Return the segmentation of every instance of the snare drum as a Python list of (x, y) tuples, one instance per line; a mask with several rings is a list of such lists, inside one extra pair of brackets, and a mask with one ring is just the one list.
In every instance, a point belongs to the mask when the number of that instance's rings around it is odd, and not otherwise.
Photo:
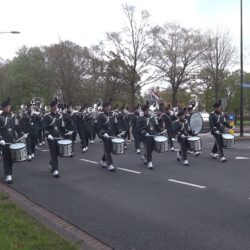
[(188, 138), (189, 150), (194, 152), (201, 151), (202, 148), (201, 141), (200, 137), (196, 136), (192, 136), (194, 137), (190, 137)]
[(168, 141), (167, 137), (163, 136), (157, 136), (154, 138), (155, 146), (155, 151), (159, 153), (162, 153), (167, 151), (168, 149)]
[(27, 159), (27, 152), (26, 145), (23, 143), (15, 143), (10, 145), (10, 149), (12, 157), (12, 159), (14, 162), (18, 162), (23, 161)]
[(115, 154), (123, 154), (124, 152), (124, 148), (125, 140), (120, 138), (115, 138), (113, 139), (112, 140), (112, 152)]
[(60, 140), (57, 142), (59, 147), (59, 155), (62, 157), (72, 156), (73, 155), (73, 151), (72, 140), (68, 140), (68, 139), (66, 140)]
[(232, 148), (235, 146), (235, 140), (233, 135), (229, 134), (223, 134), (222, 137), (223, 147), (227, 149)]

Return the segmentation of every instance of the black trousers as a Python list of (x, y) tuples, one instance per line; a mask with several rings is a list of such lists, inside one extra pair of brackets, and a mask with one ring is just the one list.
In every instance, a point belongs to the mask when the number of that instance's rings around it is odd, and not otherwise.
[(132, 129), (132, 133), (134, 138), (135, 147), (136, 151), (138, 149), (140, 149), (140, 140), (139, 131), (136, 129)]
[(214, 138), (215, 138), (215, 142), (212, 150), (212, 154), (213, 152), (214, 154), (219, 152), (221, 157), (224, 157), (223, 143), (222, 138), (222, 134), (213, 134)]
[(89, 136), (89, 132), (83, 129), (79, 129), (78, 131), (81, 142), (81, 148), (86, 148), (88, 146)]
[(11, 153), (9, 146), (10, 145), (6, 145), (2, 147), (3, 164), (4, 168), (4, 172), (5, 176), (10, 175), (12, 175), (12, 167), (13, 163)]
[(39, 129), (38, 134), (38, 139), (39, 143), (41, 143), (45, 141), (45, 134), (43, 129)]
[(26, 140), (27, 146), (27, 151), (28, 155), (32, 155), (30, 154), (35, 153), (35, 146), (37, 145), (38, 139), (37, 135), (35, 135), (29, 134)]
[(50, 163), (53, 171), (56, 170), (58, 170), (59, 166), (58, 165), (58, 161), (59, 147), (57, 141), (53, 140), (49, 140), (47, 139), (48, 144), (49, 146), (50, 156), (51, 158)]
[(147, 161), (147, 163), (151, 162), (152, 160), (152, 153), (154, 149), (155, 145), (154, 141), (154, 137), (152, 136), (150, 136), (146, 137), (146, 135), (143, 139), (144, 147), (144, 155)]
[(187, 151), (189, 146), (188, 141), (188, 139), (186, 138), (181, 138), (179, 135), (178, 140), (178, 141), (180, 145), (180, 150), (179, 152), (182, 157), (183, 160), (187, 160)]
[(112, 143), (110, 138), (106, 138), (102, 136), (101, 138), (103, 142), (104, 149), (104, 153), (102, 157), (102, 161), (107, 161), (108, 166), (109, 165), (113, 164), (112, 155), (111, 157), (112, 149)]
[(168, 141), (170, 147), (171, 147), (175, 146), (173, 145), (173, 141), (172, 138), (173, 134), (171, 129), (167, 129)]

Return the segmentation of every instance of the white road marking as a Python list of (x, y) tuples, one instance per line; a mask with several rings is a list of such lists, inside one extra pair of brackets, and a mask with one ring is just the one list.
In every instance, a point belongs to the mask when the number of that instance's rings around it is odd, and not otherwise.
[(98, 164), (98, 162), (85, 159), (81, 159), (79, 160), (89, 162), (94, 164)]
[(136, 171), (128, 169), (120, 168), (116, 168), (118, 169), (129, 172), (137, 174), (141, 174), (141, 172)]
[(235, 159), (239, 160), (250, 159), (249, 157), (235, 157)]
[(206, 188), (206, 186), (202, 186), (190, 183), (176, 180), (172, 179), (168, 179), (168, 181), (172, 182), (176, 182), (177, 183), (186, 185), (199, 188), (204, 189)]
[[(141, 172), (136, 171), (128, 169), (122, 168), (116, 168), (123, 171), (134, 173), (137, 174), (141, 174)], [(100, 164), (98, 162), (89, 160), (87, 159), (81, 159), (79, 160), (83, 161), (95, 164)]]
[(48, 152), (50, 150), (48, 149), (44, 149), (40, 151), (44, 152)]

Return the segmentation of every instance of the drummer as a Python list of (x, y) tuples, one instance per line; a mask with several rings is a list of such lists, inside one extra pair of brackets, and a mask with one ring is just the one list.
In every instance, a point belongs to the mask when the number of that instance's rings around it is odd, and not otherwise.
[(47, 140), (49, 147), (50, 154), (51, 158), (49, 163), (49, 167), (52, 173), (55, 178), (59, 178), (60, 177), (59, 172), (58, 160), (59, 148), (57, 141), (59, 139), (63, 139), (65, 134), (65, 127), (63, 119), (63, 117), (58, 111), (58, 106), (56, 98), (55, 100), (51, 101), (50, 106), (51, 109), (49, 113), (45, 114), (42, 124), (42, 127), (46, 130), (45, 135), (47, 136)]
[(154, 135), (156, 135), (156, 133), (160, 132), (159, 124), (156, 121), (155, 117), (150, 117), (149, 112), (149, 106), (147, 105), (143, 105), (141, 109), (143, 113), (143, 116), (140, 116), (137, 121), (137, 130), (139, 131), (140, 139), (144, 144), (145, 153), (141, 157), (142, 160), (147, 167), (149, 169), (153, 169), (152, 158), (152, 153), (154, 149), (155, 145), (154, 140)]
[(104, 153), (100, 162), (100, 165), (105, 168), (106, 168), (110, 171), (115, 171), (115, 167), (113, 165), (113, 160), (111, 155), (112, 149), (111, 135), (112, 135), (112, 125), (111, 116), (112, 116), (111, 109), (111, 104), (108, 102), (104, 102), (103, 105), (102, 113), (99, 114), (97, 118), (97, 129), (104, 146)]
[[(210, 113), (209, 120), (209, 121), (211, 132), (215, 140), (214, 147), (213, 145), (212, 151), (210, 155), (213, 159), (217, 159), (219, 156), (220, 154), (220, 158), (221, 162), (225, 162), (226, 160), (224, 153), (223, 146), (222, 135), (225, 131), (224, 127), (231, 128), (229, 129), (233, 128), (233, 126), (229, 126), (224, 114), (222, 111), (221, 101), (218, 101), (213, 105), (214, 109), (214, 111)], [(219, 151), (219, 155), (218, 153)]]
[[(188, 140), (188, 136), (190, 135), (192, 136), (197, 135), (195, 131), (191, 131), (191, 129), (188, 122), (185, 118), (185, 111), (181, 110), (180, 110), (177, 115), (178, 119), (175, 122), (174, 127), (174, 131), (176, 135), (177, 133), (177, 139), (180, 145), (180, 149), (178, 153), (177, 154), (177, 161), (180, 161), (182, 158), (184, 166), (188, 166), (189, 164), (188, 160), (187, 159), (187, 152), (189, 145)], [(199, 154), (199, 152), (197, 152), (197, 157)]]
[(3, 158), (3, 162), (5, 178), (6, 183), (11, 184), (13, 180), (12, 177), (12, 166), (13, 164), (12, 157), (10, 149), (10, 144), (15, 142), (16, 138), (16, 131), (18, 135), (19, 138), (23, 135), (23, 138), (27, 138), (27, 134), (23, 134), (20, 127), (17, 119), (16, 115), (11, 112), (11, 108), (10, 99), (8, 98), (7, 100), (3, 101), (1, 105), (3, 111), (0, 115), (0, 143), (2, 150)]

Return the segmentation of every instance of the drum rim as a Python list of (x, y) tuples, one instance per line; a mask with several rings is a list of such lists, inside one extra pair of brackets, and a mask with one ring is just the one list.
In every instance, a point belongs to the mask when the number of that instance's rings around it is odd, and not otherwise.
[[(168, 140), (169, 139), (165, 136), (156, 136), (155, 138), (154, 136), (154, 141), (157, 142), (167, 142)], [(157, 140), (157, 138), (164, 138), (164, 140), (159, 140), (161, 141)]]
[[(26, 147), (26, 144), (22, 143), (14, 143), (10, 145), (10, 149), (15, 149), (13, 150), (22, 149)], [(17, 148), (13, 148), (14, 145), (18, 146), (16, 145), (22, 145), (22, 147)]]
[[(68, 145), (72, 144), (72, 140), (67, 139), (63, 139), (56, 142), (60, 145), (61, 145)], [(66, 143), (66, 142), (65, 143), (65, 144), (61, 142), (64, 141), (67, 141), (67, 144)]]
[[(235, 138), (234, 135), (231, 134), (224, 134), (222, 136), (224, 139), (233, 139)], [(228, 137), (228, 136), (230, 136)], [(229, 138), (230, 137), (230, 138)]]
[(120, 138), (114, 138), (113, 137), (112, 142), (117, 143), (123, 143), (126, 141), (124, 139)]
[[(188, 140), (190, 141), (194, 141), (200, 140), (200, 137), (198, 136), (191, 136), (193, 137), (189, 137)], [(195, 140), (194, 139), (194, 138), (198, 138)]]

